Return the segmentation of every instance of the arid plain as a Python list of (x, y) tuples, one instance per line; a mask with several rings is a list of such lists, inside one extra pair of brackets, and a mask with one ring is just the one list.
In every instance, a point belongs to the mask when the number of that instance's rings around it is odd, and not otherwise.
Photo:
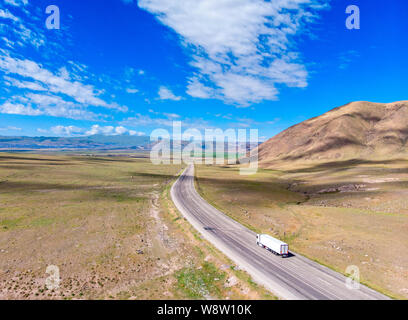
[[(169, 190), (182, 166), (156, 166), (146, 159), (137, 159), (129, 157), (25, 155), (2, 153), (0, 157), (0, 299), (242, 299), (275, 299), (272, 295), (251, 281), (248, 275), (239, 269), (198, 235), (174, 208), (169, 197)], [(60, 279), (59, 289), (49, 290), (45, 280), (51, 276), (45, 272), (50, 265), (58, 267)]]
[(359, 268), (361, 281), (375, 289), (396, 298), (408, 298), (408, 160), (378, 161), (347, 161), (288, 168), (277, 170), (261, 169), (254, 176), (240, 176), (237, 166), (196, 166), (197, 170), (196, 186), (203, 197), (216, 207), (255, 231), (267, 233), (286, 241), (293, 250), (345, 274), (347, 266), (354, 265)]

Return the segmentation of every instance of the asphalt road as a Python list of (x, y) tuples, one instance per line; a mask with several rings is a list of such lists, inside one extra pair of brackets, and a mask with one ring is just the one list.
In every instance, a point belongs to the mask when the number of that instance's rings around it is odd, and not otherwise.
[(242, 269), (248, 272), (254, 280), (268, 289), (277, 296), (284, 299), (331, 300), (358, 300), (387, 299), (389, 298), (363, 285), (358, 289), (349, 289), (346, 285), (346, 277), (300, 255), (292, 251), (290, 257), (282, 258), (256, 245), (256, 234), (216, 209), (203, 199), (196, 191), (194, 185), (194, 166), (189, 165), (172, 187), (171, 192), (172, 199), (178, 209), (193, 226), (209, 241), (238, 265)]

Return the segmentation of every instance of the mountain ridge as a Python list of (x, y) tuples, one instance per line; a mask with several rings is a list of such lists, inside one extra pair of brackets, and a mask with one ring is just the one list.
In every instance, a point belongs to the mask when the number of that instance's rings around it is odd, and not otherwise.
[(18, 149), (22, 148), (35, 149), (94, 149), (115, 148), (119, 148), (123, 147), (128, 148), (133, 148), (146, 149), (150, 147), (150, 138), (146, 136), (115, 136), (93, 135), (92, 136), (70, 137), (48, 137), (44, 136), (38, 137), (16, 136), (0, 136), (0, 149)]
[(396, 157), (407, 153), (408, 141), (408, 101), (401, 101), (390, 103), (377, 103), (365, 101), (355, 101), (335, 108), (321, 115), (299, 123), (283, 131), (265, 142), (259, 146), (259, 162), (261, 167), (267, 167), (282, 161), (337, 161), (341, 160)]

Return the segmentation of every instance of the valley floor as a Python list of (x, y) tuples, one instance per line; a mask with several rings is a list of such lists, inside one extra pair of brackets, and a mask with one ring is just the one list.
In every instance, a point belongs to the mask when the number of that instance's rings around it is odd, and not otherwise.
[[(239, 270), (223, 255), (201, 238), (172, 205), (169, 195), (170, 186), (182, 168), (181, 166), (157, 166), (144, 159), (126, 157), (37, 155), (0, 153), (0, 299), (211, 299), (274, 299), (272, 295), (252, 282), (247, 274)], [(53, 277), (48, 266), (56, 266), (59, 271), (59, 288), (50, 289), (46, 281)]]
[(294, 168), (282, 170), (261, 170), (254, 176), (240, 176), (238, 167), (232, 166), (196, 166), (196, 186), (201, 195), (213, 205), (254, 231), (268, 233), (289, 243), (291, 249), (345, 274), (347, 267), (353, 265), (359, 268), (361, 281), (377, 290), (396, 298), (408, 299), (408, 161), (397, 160), (384, 162), (342, 162), (327, 164), (320, 164), (300, 169)]

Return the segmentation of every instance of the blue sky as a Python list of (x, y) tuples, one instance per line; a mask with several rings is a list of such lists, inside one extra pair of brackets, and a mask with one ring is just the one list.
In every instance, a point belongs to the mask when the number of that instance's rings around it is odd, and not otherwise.
[[(86, 0), (82, 1), (60, 0), (0, 0), (0, 135), (55, 136), (73, 136), (95, 134), (115, 134), (148, 135), (156, 128), (168, 128), (174, 120), (182, 121), (183, 128), (246, 128), (259, 129), (259, 135), (265, 139), (296, 123), (352, 101), (361, 100), (384, 102), (406, 100), (408, 60), (405, 55), (408, 50), (408, 1), (355, 0), (351, 1), (289, 0), (264, 1), (260, 0)], [(345, 25), (347, 5), (359, 5), (361, 22), (360, 30), (348, 30)], [(48, 30), (45, 26), (47, 15), (44, 10), (51, 4), (59, 6), (61, 18), (59, 30)]]

